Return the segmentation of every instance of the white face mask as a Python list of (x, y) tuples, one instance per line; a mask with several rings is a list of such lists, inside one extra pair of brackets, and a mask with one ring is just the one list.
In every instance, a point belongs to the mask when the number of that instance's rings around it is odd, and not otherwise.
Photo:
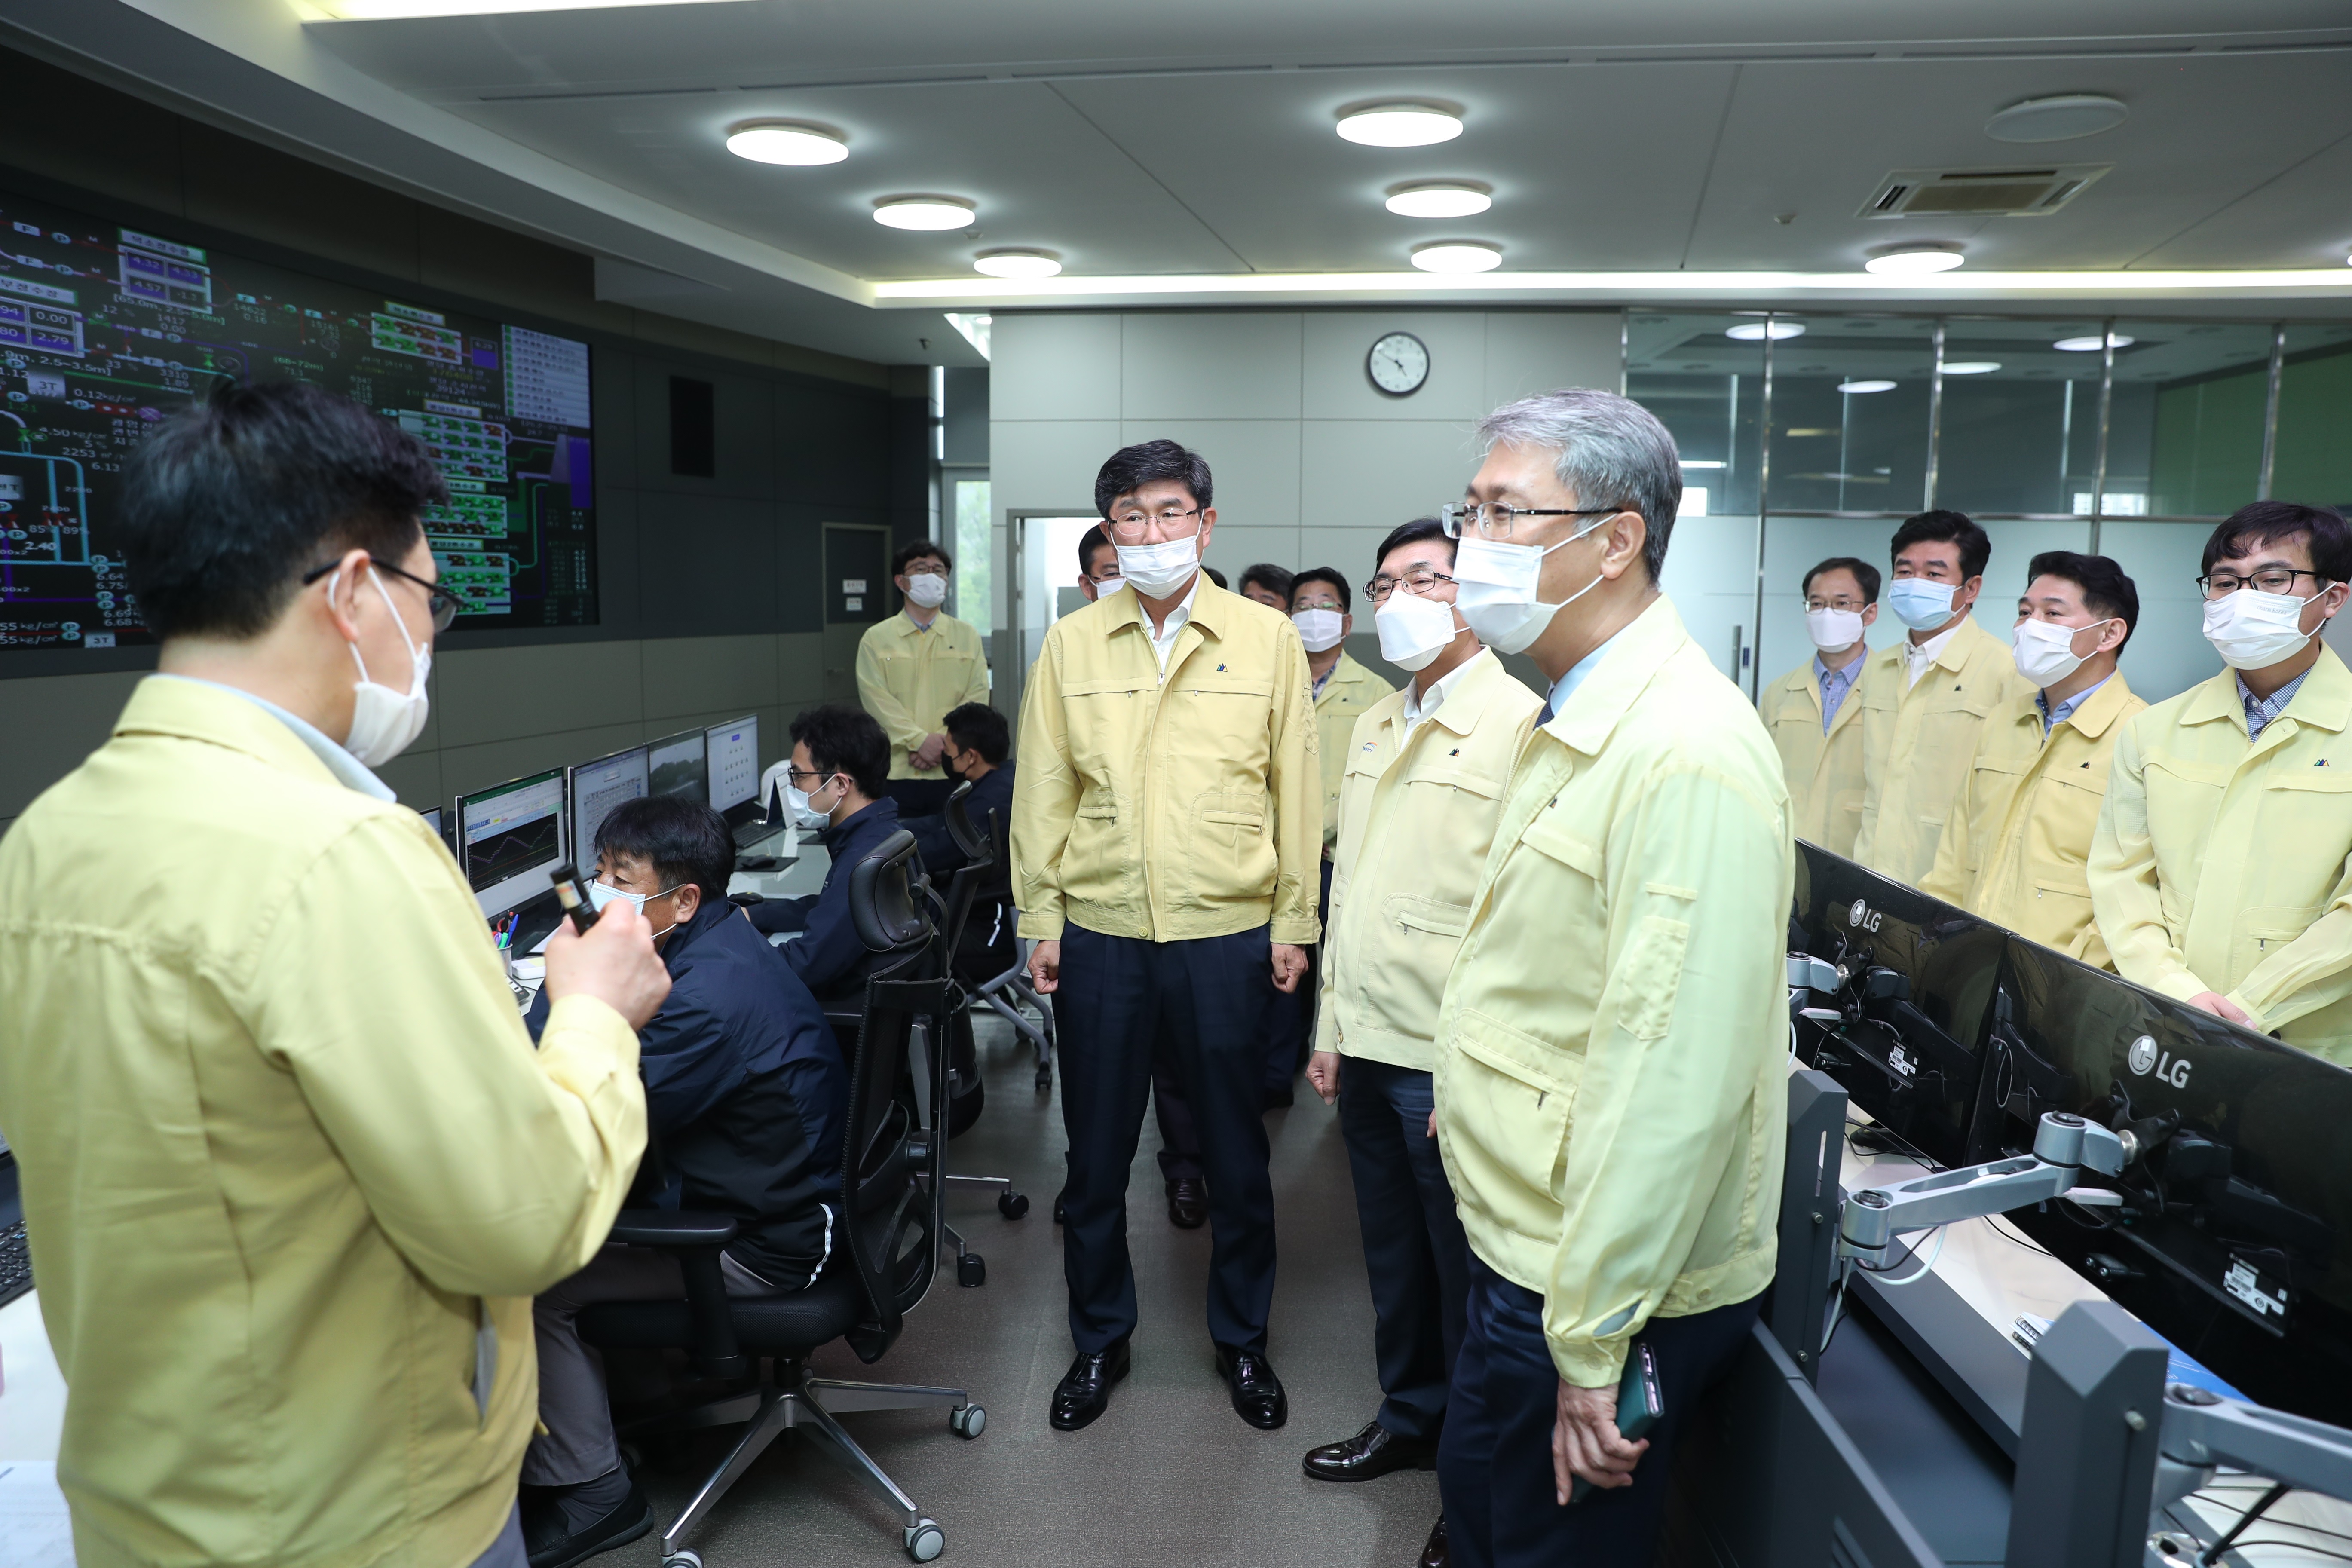
[(909, 575), (906, 592), (910, 602), (919, 607), (935, 609), (944, 603), (948, 590), (948, 579), (942, 575), (928, 572)]
[(1824, 653), (1844, 652), (1861, 640), (1864, 630), (1862, 616), (1859, 612), (1826, 607), (1806, 611), (1806, 620), (1810, 637), (1816, 648)]
[(2300, 627), (2301, 612), (2312, 600), (2242, 588), (2217, 600), (2208, 600), (2203, 606), (2203, 633), (2229, 666), (2240, 670), (2259, 669), (2282, 662), (2300, 652), (2311, 639)]
[(1465, 536), (1459, 541), (1454, 574), (1457, 583), (1457, 610), (1482, 642), (1506, 654), (1521, 653), (1539, 637), (1558, 611), (1588, 593), (1602, 580), (1600, 574), (1560, 604), (1543, 604), (1538, 595), (1543, 559), (1550, 553), (1578, 541), (1612, 520), (1612, 512), (1549, 547), (1515, 545)]
[(1139, 595), (1157, 599), (1168, 597), (1192, 579), (1199, 565), (1199, 534), (1155, 544), (1115, 545), (1121, 576), (1135, 587)]
[(1416, 672), (1427, 667), (1457, 635), (1453, 606), (1399, 588), (1374, 611), (1382, 658), (1408, 671)]
[(415, 741), (425, 726), (429, 710), (427, 681), (431, 661), (431, 646), (409, 643), (405, 626), (379, 574), (371, 568), (369, 574), (411, 654), (413, 665), (412, 686), (405, 694), (371, 680), (355, 640), (349, 645), (362, 679), (354, 683), (354, 714), (343, 746), (362, 765), (373, 768), (393, 760)]
[(1298, 630), (1305, 647), (1312, 654), (1329, 650), (1340, 642), (1343, 633), (1343, 615), (1339, 611), (1318, 608), (1296, 612), (1291, 617)]
[[(830, 808), (819, 809), (814, 805), (812, 795), (802, 791), (788, 782), (784, 785), (786, 803), (798, 826), (814, 831), (822, 831), (831, 825)], [(823, 793), (824, 785), (821, 783), (817, 793)]]
[(1896, 580), (1890, 585), (1886, 596), (1889, 608), (1909, 629), (1925, 631), (1937, 628), (1952, 618), (1957, 585), (1916, 577)]
[[(600, 881), (593, 881), (588, 886), (592, 908), (600, 914), (608, 906), (616, 902), (628, 902), (642, 915), (646, 904), (651, 900), (667, 896), (677, 890), (676, 887), (651, 895), (628, 892)], [(677, 922), (674, 920), (671, 924), (653, 932), (654, 937), (659, 937), (675, 929)]]
[(2079, 670), (2087, 658), (2073, 653), (2073, 639), (2079, 630), (2093, 630), (2106, 623), (2103, 620), (2083, 629), (2035, 619), (2029, 619), (2017, 625), (2013, 638), (2012, 657), (2020, 674), (2038, 687), (2047, 688), (2065, 679)]

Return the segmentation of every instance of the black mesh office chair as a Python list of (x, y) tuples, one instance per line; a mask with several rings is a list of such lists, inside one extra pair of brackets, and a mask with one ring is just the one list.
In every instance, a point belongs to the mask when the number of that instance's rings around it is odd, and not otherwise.
[(899, 834), (853, 870), (852, 917), (869, 949), (900, 955), (868, 980), (851, 1062), (844, 1149), (844, 1253), (805, 1290), (772, 1296), (728, 1296), (719, 1258), (736, 1228), (726, 1217), (657, 1211), (624, 1211), (612, 1238), (677, 1253), (688, 1289), (684, 1300), (602, 1302), (583, 1310), (578, 1321), (584, 1340), (604, 1349), (686, 1350), (701, 1375), (732, 1383), (720, 1397), (621, 1426), (624, 1440), (707, 1426), (746, 1424), (740, 1438), (662, 1538), (665, 1568), (700, 1568), (700, 1559), (680, 1544), (778, 1436), (798, 1430), (877, 1489), (903, 1519), (902, 1544), (915, 1562), (929, 1562), (944, 1549), (944, 1533), (858, 1446), (835, 1417), (845, 1412), (945, 1407), (954, 1434), (971, 1439), (984, 1430), (985, 1411), (962, 1389), (842, 1382), (811, 1376), (806, 1361), (813, 1351), (839, 1338), (868, 1364), (883, 1357), (937, 1275), (945, 1145), (910, 1108), (903, 1092), (919, 1041), (948, 1007), (948, 984), (919, 878), (913, 870), (912, 835)]
[[(1025, 969), (1028, 945), (1013, 933), (1016, 916), (1012, 895), (1007, 824), (997, 812), (990, 813), (987, 840), (991, 852), (990, 871), (975, 889), (973, 920), (987, 922), (969, 929), (986, 931), (986, 938), (976, 944), (968, 941), (954, 959), (960, 970), (986, 977), (967, 981), (972, 1000), (992, 1009), (1031, 1043), (1035, 1055), (1034, 1086), (1038, 1093), (1051, 1092), (1055, 1043), (1054, 1015), (1050, 1001), (1032, 988)], [(1034, 1021), (1020, 1009), (1024, 1004), (1036, 1011)]]

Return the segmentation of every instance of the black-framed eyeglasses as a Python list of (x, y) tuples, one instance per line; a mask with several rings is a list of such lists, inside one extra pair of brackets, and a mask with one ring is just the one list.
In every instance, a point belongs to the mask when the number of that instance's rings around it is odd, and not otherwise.
[(1383, 574), (1376, 575), (1362, 585), (1361, 590), (1368, 600), (1377, 605), (1384, 602), (1401, 584), (1416, 595), (1425, 595), (1440, 584), (1453, 584), (1456, 580), (1449, 574), (1431, 569), (1419, 569), (1399, 577)]
[(2292, 594), (2296, 577), (2310, 576), (2323, 582), (2327, 581), (2320, 574), (2310, 570), (2265, 567), (2245, 575), (2225, 573), (2200, 576), (2196, 580), (2206, 600), (2218, 600), (2248, 585), (2266, 594), (2284, 595)]
[(1171, 528), (1188, 517), (1200, 517), (1202, 509), (1196, 508), (1181, 510), (1164, 510), (1150, 514), (1137, 511), (1129, 512), (1110, 522), (1109, 529), (1114, 538), (1131, 544), (1139, 541), (1150, 525), (1155, 522)]
[(1522, 509), (1496, 503), (1454, 502), (1443, 505), (1438, 515), (1447, 537), (1463, 538), (1465, 524), (1475, 525), (1478, 537), (1489, 540), (1510, 540), (1517, 520), (1556, 517), (1607, 517), (1628, 509), (1622, 506), (1593, 509)]
[[(371, 558), (371, 567), (377, 572), (388, 574), (421, 587), (426, 594), (432, 628), (436, 633), (448, 630), (464, 602), (450, 591), (391, 564)], [(335, 571), (341, 564), (340, 560), (314, 569), (299, 579), (301, 585), (306, 587)]]

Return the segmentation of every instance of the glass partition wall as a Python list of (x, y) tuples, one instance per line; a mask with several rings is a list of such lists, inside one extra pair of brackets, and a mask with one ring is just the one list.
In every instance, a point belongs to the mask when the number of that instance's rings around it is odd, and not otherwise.
[[(2153, 701), (2176, 693), (2220, 668), (2200, 634), (2194, 576), (2210, 524), (2249, 500), (2271, 496), (2339, 506), (2352, 499), (2352, 326), (2085, 317), (2080, 320), (1771, 312), (1689, 313), (1632, 310), (1627, 317), (1625, 388), (1669, 426), (1683, 454), (1686, 498), (1664, 584), (1704, 647), (1748, 692), (1810, 658), (1800, 586), (1804, 570), (1829, 556), (1855, 555), (1886, 571), (1889, 535), (1903, 518), (1936, 506), (1964, 511), (1984, 525), (1993, 543), (1979, 624), (2006, 641), (2031, 556), (2053, 548), (2107, 553), (2132, 574), (2142, 599), (2142, 619), (2122, 664), (2136, 690)], [(1869, 640), (1882, 647), (1903, 635), (1892, 616), (1882, 616)]]

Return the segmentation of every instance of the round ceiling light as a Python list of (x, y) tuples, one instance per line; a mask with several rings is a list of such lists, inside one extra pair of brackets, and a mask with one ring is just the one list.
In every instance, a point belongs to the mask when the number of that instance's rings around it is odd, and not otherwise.
[(1486, 242), (1452, 240), (1434, 242), (1415, 247), (1411, 254), (1412, 265), (1422, 270), (1433, 273), (1464, 274), (1486, 272), (1498, 267), (1501, 259), (1500, 247)]
[(1411, 102), (1388, 102), (1363, 106), (1344, 111), (1337, 123), (1338, 133), (1344, 139), (1361, 145), (1395, 148), (1432, 145), (1455, 139), (1464, 130), (1460, 111), (1432, 104)]
[(1911, 245), (1887, 248), (1869, 257), (1864, 263), (1866, 271), (1880, 275), (1920, 275), (1944, 272), (1961, 267), (1966, 259), (1958, 250), (1940, 246)]
[(1728, 338), (1743, 342), (1758, 342), (1769, 338), (1774, 341), (1781, 341), (1803, 335), (1807, 329), (1802, 322), (1776, 320), (1768, 322), (1762, 321), (1739, 323), (1726, 330), (1725, 335)]
[(1393, 215), (1418, 218), (1446, 219), (1471, 216), (1488, 211), (1493, 204), (1490, 186), (1473, 182), (1423, 182), (1393, 186), (1386, 193), (1385, 208)]
[(802, 121), (769, 121), (746, 122), (731, 128), (725, 142), (729, 152), (751, 161), (776, 165), (814, 166), (840, 163), (848, 156), (845, 135), (828, 127)]
[(2000, 362), (1986, 361), (1947, 361), (1941, 369), (1946, 375), (1970, 375), (1990, 374), (2002, 369)]
[(1867, 379), (1845, 381), (1838, 384), (1837, 390), (1843, 394), (1863, 395), (1880, 393), (1894, 390), (1898, 384), (1891, 380)]
[(2128, 117), (2128, 106), (2114, 97), (2097, 94), (2069, 94), (2024, 100), (1997, 112), (1986, 121), (1986, 133), (1994, 140), (2013, 143), (2039, 143), (2069, 140), (2093, 135), (2114, 128)]
[(874, 219), (885, 226), (901, 229), (931, 231), (958, 229), (969, 226), (976, 216), (976, 205), (962, 198), (937, 195), (908, 195), (883, 199), (875, 204)]
[(982, 253), (975, 258), (974, 267), (977, 271), (987, 276), (1007, 279), (1043, 279), (1057, 275), (1064, 269), (1059, 257), (1053, 252), (1034, 249), (998, 249)]
[(2053, 342), (2053, 347), (2062, 352), (2077, 353), (2098, 353), (2105, 345), (2119, 349), (2132, 345), (2136, 340), (2127, 334), (2109, 333), (2104, 342), (2098, 333), (2064, 338)]

